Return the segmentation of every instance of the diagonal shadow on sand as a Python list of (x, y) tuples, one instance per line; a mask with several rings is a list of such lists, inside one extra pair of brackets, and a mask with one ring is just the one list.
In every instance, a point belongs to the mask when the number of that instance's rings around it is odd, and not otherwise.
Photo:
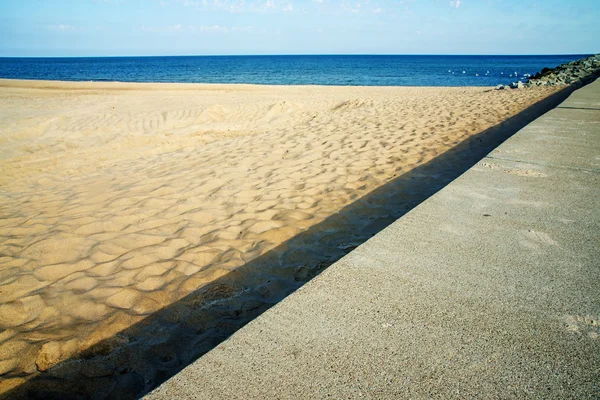
[(578, 88), (571, 85), (509, 119), (470, 138), (425, 164), (405, 173), (401, 172), (389, 182), (345, 207), (339, 212), (266, 253), (172, 304), (148, 316), (143, 320), (112, 337), (32, 378), (6, 394), (6, 398), (61, 399), (98, 398), (135, 399), (148, 392), (209, 351), (246, 324), (280, 301), (331, 264), (405, 214), (466, 171), (497, 146), (533, 120), (559, 104)]

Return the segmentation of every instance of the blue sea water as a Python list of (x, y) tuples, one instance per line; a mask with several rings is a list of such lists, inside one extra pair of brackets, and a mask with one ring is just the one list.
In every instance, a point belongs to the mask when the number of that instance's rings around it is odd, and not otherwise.
[(159, 57), (104, 57), (82, 58), (0, 58), (0, 78), (81, 81), (165, 82), (210, 83), (234, 83), (296, 85), (314, 84), (319, 85), (412, 86), (491, 86), (510, 83), (523, 78), (525, 74), (533, 74), (545, 67), (552, 67), (581, 58), (586, 55), (510, 56), (385, 55), (283, 55), (279, 56), (181, 56)]

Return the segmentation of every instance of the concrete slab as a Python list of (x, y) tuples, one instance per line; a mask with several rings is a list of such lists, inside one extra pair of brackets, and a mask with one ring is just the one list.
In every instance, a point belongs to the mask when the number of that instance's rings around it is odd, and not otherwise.
[[(148, 395), (148, 399), (377, 398), (600, 398), (600, 389), (600, 175), (600, 126), (598, 115), (587, 110), (557, 109), (528, 125), (466, 173), (361, 246)], [(594, 105), (600, 97), (600, 81), (573, 93), (571, 104)]]
[[(514, 136), (502, 146), (492, 152), (491, 157), (517, 161), (535, 162), (550, 165), (560, 165), (566, 167), (600, 170), (600, 110), (556, 108), (547, 113), (544, 117), (538, 120)], [(590, 153), (595, 153), (596, 157), (590, 158)]]
[[(591, 90), (584, 88), (584, 90), (579, 90), (576, 92), (568, 99), (559, 106), (559, 108), (567, 108), (574, 109), (572, 108), (595, 109), (600, 109), (600, 99), (593, 90)], [(595, 82), (590, 85), (596, 85), (599, 83)]]

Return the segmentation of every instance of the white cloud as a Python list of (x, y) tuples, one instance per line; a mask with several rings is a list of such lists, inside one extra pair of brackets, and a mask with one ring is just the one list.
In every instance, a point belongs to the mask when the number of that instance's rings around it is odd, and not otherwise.
[(455, 8), (459, 8), (461, 4), (461, 0), (451, 0), (450, 2), (450, 6)]

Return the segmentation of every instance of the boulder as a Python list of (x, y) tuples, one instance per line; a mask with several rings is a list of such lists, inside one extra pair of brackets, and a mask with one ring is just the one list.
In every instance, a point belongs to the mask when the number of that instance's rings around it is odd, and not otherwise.
[(546, 68), (530, 77), (525, 86), (550, 86), (585, 83), (592, 80), (596, 77), (600, 76), (600, 54), (583, 59), (574, 61), (558, 66), (554, 69)]
[(38, 354), (36, 360), (37, 369), (43, 373), (55, 365), (73, 356), (78, 350), (78, 339), (73, 339), (65, 342), (49, 342), (44, 344)]

